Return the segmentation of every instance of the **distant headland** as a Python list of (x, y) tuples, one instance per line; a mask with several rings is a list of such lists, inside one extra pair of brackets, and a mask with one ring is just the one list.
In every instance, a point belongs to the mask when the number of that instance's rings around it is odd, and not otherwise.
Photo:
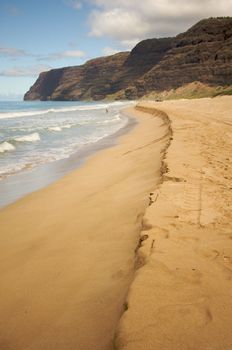
[(131, 52), (121, 52), (110, 56), (93, 59), (80, 66), (75, 66), (56, 69), (41, 73), (35, 83), (24, 96), (24, 100), (98, 100), (109, 99), (113, 100), (124, 99), (135, 99), (148, 96), (156, 99), (185, 97), (190, 98), (197, 97), (214, 96), (222, 94), (232, 94), (232, 17), (220, 17), (216, 18), (203, 19), (185, 32), (180, 34), (175, 37), (143, 40), (134, 47)]

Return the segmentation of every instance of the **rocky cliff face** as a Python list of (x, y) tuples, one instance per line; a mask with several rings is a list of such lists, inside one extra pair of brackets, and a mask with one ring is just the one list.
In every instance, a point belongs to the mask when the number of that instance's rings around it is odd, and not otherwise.
[(125, 61), (130, 54), (126, 52), (124, 53), (119, 53), (113, 56), (97, 58), (89, 61), (85, 64), (80, 66), (69, 67), (58, 69), (54, 69), (48, 72), (41, 73), (38, 79), (28, 92), (24, 96), (24, 100), (85, 100), (90, 99), (99, 100), (104, 98), (110, 91), (115, 92), (117, 87), (112, 88), (111, 86), (114, 85), (117, 79), (117, 75), (120, 71)]
[(81, 66), (70, 67), (52, 70), (41, 74), (35, 83), (25, 95), (25, 100), (85, 100), (89, 99), (100, 100), (107, 97), (116, 98), (127, 98), (131, 99), (140, 97), (153, 91), (161, 91), (179, 87), (195, 81), (213, 85), (232, 85), (232, 17), (226, 18), (213, 18), (200, 21), (186, 32), (181, 34), (174, 38), (152, 39), (142, 41), (130, 52), (120, 53), (111, 56), (94, 59)]
[(228, 85), (232, 84), (232, 18), (215, 19), (203, 20), (191, 28), (186, 32), (177, 36), (174, 41), (173, 48), (167, 52), (164, 58), (143, 77), (145, 91), (160, 90), (165, 90), (178, 87), (194, 81), (200, 81), (207, 84), (218, 85)]

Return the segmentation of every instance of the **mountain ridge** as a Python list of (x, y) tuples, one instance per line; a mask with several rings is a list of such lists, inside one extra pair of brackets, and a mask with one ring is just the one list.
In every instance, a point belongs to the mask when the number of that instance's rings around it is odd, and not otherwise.
[(219, 17), (201, 20), (185, 32), (180, 34), (175, 37), (147, 39), (140, 42), (129, 52), (121, 52), (111, 56), (95, 58), (82, 65), (55, 69), (42, 73), (24, 97), (25, 100), (100, 100), (108, 98), (113, 99), (134, 99), (142, 97), (155, 91), (160, 92), (181, 87), (195, 81), (212, 86), (227, 86), (232, 85), (232, 17)]

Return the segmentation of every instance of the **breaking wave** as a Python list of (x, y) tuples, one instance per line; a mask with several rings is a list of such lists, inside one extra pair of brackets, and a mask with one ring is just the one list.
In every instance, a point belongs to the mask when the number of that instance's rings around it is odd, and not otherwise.
[(72, 124), (65, 124), (67, 125), (57, 126), (52, 126), (48, 128), (49, 131), (53, 131), (58, 132), (62, 131), (62, 129), (68, 129), (72, 127), (74, 125)]
[(6, 141), (0, 144), (0, 153), (3, 153), (7, 151), (11, 151), (15, 149), (15, 147), (9, 142)]
[(39, 133), (34, 133), (30, 134), (17, 137), (14, 138), (15, 141), (20, 142), (35, 142), (40, 140), (40, 136)]
[(62, 128), (58, 126), (54, 127), (49, 127), (48, 130), (51, 131), (56, 131), (57, 132), (62, 131)]
[[(0, 119), (4, 119), (21, 117), (30, 116), (42, 115), (50, 113), (60, 113), (64, 112), (83, 111), (105, 109), (109, 109), (110, 105), (108, 104), (96, 104), (94, 105), (89, 106), (91, 105), (76, 106), (65, 108), (66, 107), (60, 108), (51, 108), (43, 110), (31, 111), (10, 112), (4, 112), (0, 113)], [(123, 104), (123, 102), (115, 102), (111, 104), (117, 106), (118, 105)]]

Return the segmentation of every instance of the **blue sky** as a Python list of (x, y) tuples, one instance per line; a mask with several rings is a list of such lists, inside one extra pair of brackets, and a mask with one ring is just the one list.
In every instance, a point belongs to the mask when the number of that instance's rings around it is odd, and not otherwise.
[(108, 44), (109, 38), (98, 38), (97, 40), (93, 37), (89, 36), (88, 20), (89, 8), (89, 4), (80, 5), (81, 8), (74, 9), (74, 2), (70, 2), (61, 0), (32, 1), (24, 0), (9, 2), (0, 1), (0, 57), (1, 61), (0, 70), (0, 94), (23, 94), (34, 82), (38, 72), (46, 69), (72, 65), (79, 65), (88, 59), (102, 54), (102, 52)]
[(5, 98), (17, 95), (23, 95), (34, 82), (41, 71), (66, 66), (81, 64), (91, 58), (131, 49), (138, 41), (151, 37), (158, 37), (174, 35), (185, 30), (201, 18), (212, 16), (220, 16), (232, 14), (232, 0), (226, 0), (189, 0), (79, 0), (0, 0), (0, 97)]

